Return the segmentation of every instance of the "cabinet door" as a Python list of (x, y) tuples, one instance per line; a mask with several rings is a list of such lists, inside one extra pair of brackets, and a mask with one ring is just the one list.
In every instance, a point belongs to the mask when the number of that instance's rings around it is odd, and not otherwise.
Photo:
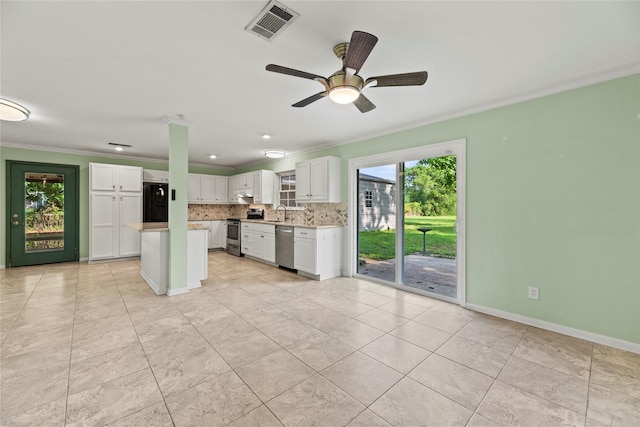
[(119, 185), (118, 189), (121, 191), (132, 192), (142, 192), (142, 167), (126, 166), (119, 166)]
[(309, 188), (310, 200), (317, 201), (324, 201), (328, 199), (328, 161), (325, 159), (312, 161), (310, 162), (309, 177)]
[(115, 193), (91, 193), (90, 205), (91, 215), (90, 260), (98, 259), (115, 258), (117, 255), (116, 245), (117, 229), (117, 205)]
[(202, 203), (212, 203), (215, 201), (214, 186), (214, 182), (215, 178), (213, 176), (201, 175), (200, 178), (200, 199)]
[(294, 241), (294, 268), (311, 274), (316, 274), (316, 241), (312, 239), (302, 239), (296, 238)]
[(193, 203), (200, 203), (200, 175), (190, 174), (188, 176), (188, 202)]
[(237, 204), (238, 202), (235, 193), (237, 190), (237, 176), (231, 176), (233, 177), (229, 177), (228, 184), (228, 197), (229, 203)]
[(224, 177), (216, 177), (214, 181), (214, 196), (215, 202), (220, 203), (227, 203), (229, 198), (228, 193), (228, 178)]
[(253, 245), (253, 256), (258, 257), (256, 258), (264, 259), (265, 247), (265, 234), (258, 232), (254, 232)]
[(270, 262), (275, 263), (275, 245), (276, 247), (275, 238), (275, 234), (264, 234), (264, 250), (263, 259)]
[(139, 229), (142, 222), (142, 194), (137, 194), (121, 193), (118, 200), (119, 204), (119, 256), (123, 257), (140, 255), (140, 243), (141, 239)]
[(212, 243), (211, 248), (226, 248), (226, 238), (227, 226), (226, 221), (212, 221)]
[(300, 201), (308, 200), (310, 196), (310, 164), (307, 162), (296, 164), (296, 200), (302, 200)]
[(114, 165), (106, 164), (90, 163), (90, 189), (93, 191), (115, 191), (117, 179), (118, 167)]

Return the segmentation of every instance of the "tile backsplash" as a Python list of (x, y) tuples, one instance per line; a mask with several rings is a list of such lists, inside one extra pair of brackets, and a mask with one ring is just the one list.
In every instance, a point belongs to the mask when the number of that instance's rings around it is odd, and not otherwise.
[[(296, 224), (319, 226), (324, 225), (347, 225), (348, 212), (346, 203), (310, 203), (305, 206), (304, 210), (287, 210), (287, 219)], [(188, 207), (188, 216), (189, 220), (224, 220), (228, 218), (246, 218), (248, 208), (260, 208), (265, 209), (265, 220), (280, 220), (284, 219), (284, 210), (276, 211), (275, 206), (271, 205), (252, 204), (250, 205), (210, 205), (190, 204)]]

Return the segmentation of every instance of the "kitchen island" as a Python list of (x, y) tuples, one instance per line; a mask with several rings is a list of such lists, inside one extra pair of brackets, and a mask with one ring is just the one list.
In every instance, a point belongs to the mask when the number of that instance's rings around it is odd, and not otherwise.
[[(164, 222), (159, 225), (144, 224), (140, 230), (141, 234), (141, 261), (140, 274), (158, 296), (166, 294), (171, 296), (185, 291), (176, 292), (168, 289), (169, 267), (168, 248), (169, 230)], [(188, 273), (186, 289), (191, 289), (201, 287), (201, 280), (207, 279), (208, 273), (207, 267), (208, 243), (208, 227), (189, 223), (188, 241), (187, 245), (188, 261), (187, 269)], [(179, 286), (178, 289), (184, 289), (184, 286)]]

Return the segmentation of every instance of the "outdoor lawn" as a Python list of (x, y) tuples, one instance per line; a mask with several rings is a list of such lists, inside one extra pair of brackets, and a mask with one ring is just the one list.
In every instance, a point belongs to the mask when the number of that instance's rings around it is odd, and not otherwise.
[[(423, 246), (423, 233), (416, 229), (425, 227), (433, 229), (426, 234), (426, 242), (427, 252), (434, 256), (452, 258), (456, 258), (456, 235), (454, 231), (456, 216), (406, 216), (405, 221), (405, 241), (404, 256), (422, 252)], [(395, 258), (395, 238), (396, 230), (386, 230), (382, 231), (359, 232), (359, 246), (360, 258), (376, 260), (383, 260)]]

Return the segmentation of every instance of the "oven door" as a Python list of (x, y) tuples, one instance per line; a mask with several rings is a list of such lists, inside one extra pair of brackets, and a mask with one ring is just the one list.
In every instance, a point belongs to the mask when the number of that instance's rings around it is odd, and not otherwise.
[(240, 241), (240, 223), (233, 221), (227, 221), (227, 245), (239, 245)]

